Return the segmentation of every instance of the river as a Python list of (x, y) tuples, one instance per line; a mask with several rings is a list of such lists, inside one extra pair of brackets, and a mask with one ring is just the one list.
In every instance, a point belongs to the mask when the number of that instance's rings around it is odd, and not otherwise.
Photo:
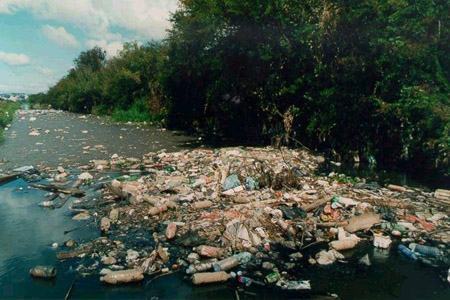
[[(60, 262), (54, 257), (57, 250), (51, 247), (53, 243), (63, 244), (68, 239), (87, 240), (98, 236), (98, 231), (89, 225), (89, 221), (77, 222), (70, 218), (68, 205), (56, 210), (45, 209), (38, 206), (46, 193), (29, 187), (25, 181), (17, 180), (0, 186), (0, 298), (40, 298), (63, 299), (71, 286), (70, 299), (237, 299), (234, 290), (225, 284), (195, 288), (178, 273), (152, 281), (148, 280), (140, 284), (116, 287), (105, 286), (99, 282), (98, 276), (80, 277), (74, 269), (76, 265), (69, 261)], [(5, 141), (0, 146), (1, 170), (26, 165), (74, 165), (85, 164), (92, 158), (107, 158), (114, 154), (140, 157), (144, 153), (161, 149), (174, 150), (190, 147), (196, 143), (193, 139), (174, 132), (162, 131), (153, 127), (115, 124), (101, 118), (51, 111), (22, 111), (7, 132)], [(442, 271), (412, 262), (400, 256), (393, 250), (389, 253), (377, 251), (371, 247), (360, 247), (357, 251), (366, 251), (371, 258), (372, 266), (368, 268), (355, 267), (356, 261), (325, 268), (312, 268), (307, 266), (297, 271), (306, 279), (310, 279), (313, 287), (313, 295), (283, 294), (253, 286), (240, 293), (240, 299), (274, 299), (308, 297), (321, 300), (327, 292), (336, 293), (343, 299), (450, 299), (450, 288), (441, 278)], [(41, 264), (56, 265), (58, 277), (51, 281), (34, 280), (27, 274), (30, 267)], [(81, 229), (65, 234), (64, 232), (81, 225)], [(39, 134), (30, 135), (31, 131)]]
[(37, 166), (42, 165), (54, 167), (60, 164), (65, 166), (85, 164), (92, 159), (109, 159), (113, 154), (124, 155), (131, 157), (140, 157), (145, 153), (165, 149), (172, 151), (191, 146), (195, 141), (191, 138), (175, 132), (170, 132), (149, 126), (126, 124), (116, 124), (107, 119), (90, 115), (81, 115), (58, 111), (21, 110), (9, 129), (5, 133), (5, 141), (0, 146), (0, 169), (8, 169), (25, 165), (32, 165)]

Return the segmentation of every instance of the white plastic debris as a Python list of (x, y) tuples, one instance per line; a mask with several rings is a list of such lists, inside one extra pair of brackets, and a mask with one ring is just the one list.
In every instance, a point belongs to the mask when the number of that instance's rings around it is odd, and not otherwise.
[(78, 176), (79, 181), (80, 180), (85, 181), (92, 180), (93, 178), (93, 177), (90, 173), (86, 172), (82, 173)]
[(345, 258), (342, 254), (337, 251), (333, 249), (332, 249), (328, 251), (323, 250), (316, 254), (316, 260), (319, 265), (327, 265), (332, 264), (337, 260), (341, 260)]
[(22, 166), (24, 167), (20, 167), (13, 170), (15, 172), (28, 172), (35, 169), (34, 168), (33, 166)]
[(291, 281), (289, 281), (279, 280), (276, 285), (286, 290), (309, 290), (311, 289), (311, 285), (309, 280)]
[(373, 245), (378, 248), (386, 249), (389, 248), (389, 247), (392, 242), (391, 238), (388, 236), (378, 235), (374, 235)]

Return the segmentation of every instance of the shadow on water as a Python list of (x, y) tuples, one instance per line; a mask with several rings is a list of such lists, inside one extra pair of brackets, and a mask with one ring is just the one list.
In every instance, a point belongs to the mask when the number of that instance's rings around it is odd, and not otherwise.
[(450, 177), (436, 172), (420, 170), (410, 170), (408, 171), (383, 169), (369, 166), (362, 164), (360, 165), (344, 164), (337, 166), (330, 163), (327, 163), (322, 165), (318, 172), (325, 175), (334, 172), (342, 174), (352, 177), (365, 178), (368, 182), (373, 181), (381, 185), (389, 184), (393, 184), (424, 188), (424, 189), (433, 190), (439, 188), (450, 189)]

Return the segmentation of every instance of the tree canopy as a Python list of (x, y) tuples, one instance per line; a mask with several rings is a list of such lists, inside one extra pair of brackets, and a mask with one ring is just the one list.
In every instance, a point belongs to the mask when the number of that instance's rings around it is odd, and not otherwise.
[(127, 44), (119, 55), (106, 61), (103, 50), (96, 48), (82, 53), (75, 61), (75, 69), (49, 90), (45, 97), (34, 97), (35, 101), (74, 111), (116, 114), (129, 111), (134, 113), (120, 114), (125, 118), (145, 114), (139, 118), (165, 117), (168, 126), (198, 131), (223, 138), (256, 143), (276, 142), (294, 146), (299, 142), (311, 148), (336, 154), (344, 158), (358, 156), (364, 160), (375, 160), (382, 164), (414, 163), (418, 166), (440, 168), (449, 174), (450, 132), (449, 78), (450, 66), (449, 2), (445, 0), (305, 0), (182, 0), (178, 10), (172, 16), (172, 27), (166, 40), (141, 46), (135, 43)]

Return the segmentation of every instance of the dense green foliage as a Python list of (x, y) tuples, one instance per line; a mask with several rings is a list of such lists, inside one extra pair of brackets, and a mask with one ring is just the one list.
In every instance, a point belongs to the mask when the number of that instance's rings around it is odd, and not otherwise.
[(153, 43), (141, 46), (134, 43), (124, 44), (124, 50), (117, 56), (108, 60), (104, 51), (97, 47), (81, 53), (75, 61), (75, 67), (62, 79), (45, 94), (38, 94), (30, 96), (30, 104), (49, 104), (56, 108), (77, 112), (103, 114), (111, 115), (119, 121), (134, 121), (159, 120), (166, 114), (161, 102), (161, 90), (158, 79), (161, 61), (161, 46)]
[(305, 0), (185, 0), (180, 2), (180, 8), (172, 17), (173, 27), (166, 41), (142, 46), (127, 44), (120, 56), (107, 60), (101, 50), (95, 49), (82, 53), (75, 63), (75, 68), (46, 94), (34, 96), (34, 101), (73, 111), (104, 113), (111, 114), (122, 120), (138, 120), (166, 115), (169, 126), (196, 130), (222, 137), (261, 143), (275, 142), (293, 145), (298, 141), (312, 148), (331, 151), (345, 158), (358, 157), (386, 164), (414, 161), (415, 167), (438, 167), (449, 173), (450, 133), (450, 65), (449, 2), (445, 0)]
[(4, 101), (0, 100), (0, 141), (2, 140), (3, 136), (3, 130), (12, 120), (15, 112), (20, 106), (20, 104), (15, 102), (8, 101)]

